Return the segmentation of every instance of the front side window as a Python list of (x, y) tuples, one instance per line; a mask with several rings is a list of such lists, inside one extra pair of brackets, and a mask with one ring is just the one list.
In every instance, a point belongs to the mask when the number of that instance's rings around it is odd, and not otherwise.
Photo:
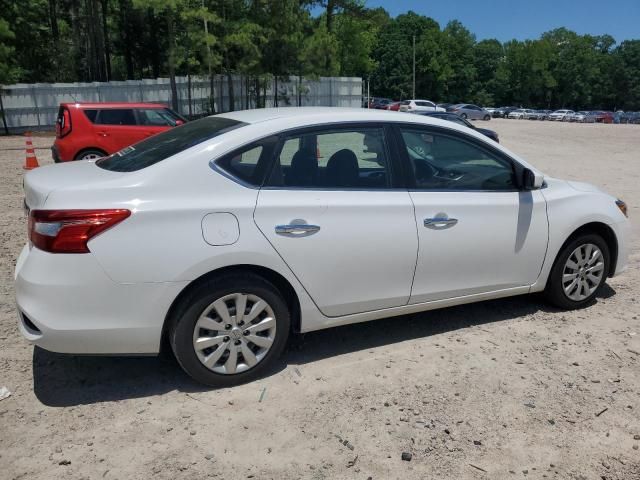
[(99, 111), (95, 123), (102, 125), (136, 125), (134, 113), (132, 109), (104, 109)]
[(389, 163), (383, 128), (363, 128), (320, 131), (291, 136), (284, 140), (267, 185), (277, 187), (328, 189), (381, 189), (388, 188), (390, 184)]
[(165, 131), (133, 145), (102, 159), (96, 161), (96, 165), (107, 170), (121, 172), (128, 172), (140, 170), (170, 157), (201, 143), (235, 129), (246, 125), (245, 123), (223, 117), (211, 116)]
[(414, 187), (418, 189), (449, 190), (466, 190), (509, 191), (517, 189), (514, 171), (512, 163), (471, 142), (455, 136), (418, 129), (406, 128), (401, 128), (402, 136), (413, 172)]
[(163, 109), (138, 109), (137, 112), (139, 124), (147, 126), (176, 126), (176, 118), (169, 110)]

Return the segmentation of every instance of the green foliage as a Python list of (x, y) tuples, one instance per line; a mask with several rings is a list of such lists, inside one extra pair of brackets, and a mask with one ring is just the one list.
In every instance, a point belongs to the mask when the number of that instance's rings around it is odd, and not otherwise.
[[(545, 33), (539, 39), (501, 43), (494, 39), (479, 40), (457, 20), (442, 27), (431, 18), (411, 12), (391, 18), (383, 8), (368, 8), (365, 0), (20, 0), (0, 0), (0, 83), (95, 81), (186, 75), (245, 74), (251, 79), (247, 83), (257, 100), (270, 82), (276, 86), (279, 78), (291, 75), (314, 76), (360, 76), (370, 81), (372, 95), (403, 99), (414, 95), (414, 38), (415, 42), (415, 96), (440, 101), (556, 108), (640, 109), (640, 40), (625, 40), (619, 44), (609, 35), (579, 35), (562, 27)], [(215, 95), (211, 84), (211, 100)]]

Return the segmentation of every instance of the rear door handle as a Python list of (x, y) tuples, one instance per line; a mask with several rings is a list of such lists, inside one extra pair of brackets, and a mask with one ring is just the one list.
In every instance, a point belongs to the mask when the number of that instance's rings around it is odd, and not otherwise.
[(435, 229), (444, 229), (449, 228), (457, 224), (458, 220), (454, 218), (442, 217), (437, 217), (433, 218), (428, 218), (424, 220), (424, 226), (428, 228)]
[(276, 225), (275, 230), (276, 234), (287, 236), (305, 236), (313, 234), (320, 230), (320, 226), (315, 225), (303, 224), (289, 224), (287, 225)]

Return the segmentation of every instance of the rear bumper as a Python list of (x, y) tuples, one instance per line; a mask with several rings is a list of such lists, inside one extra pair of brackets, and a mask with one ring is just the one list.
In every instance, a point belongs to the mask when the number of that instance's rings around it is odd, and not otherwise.
[(120, 284), (112, 281), (102, 269), (92, 254), (52, 254), (25, 246), (20, 255), (15, 269), (15, 287), (19, 329), (28, 341), (47, 350), (61, 353), (84, 354), (153, 354), (159, 351), (163, 324), (170, 305), (188, 282)]
[(54, 163), (60, 163), (61, 161), (58, 151), (58, 150), (55, 146), (55, 145), (51, 147), (52, 160), (53, 158)]

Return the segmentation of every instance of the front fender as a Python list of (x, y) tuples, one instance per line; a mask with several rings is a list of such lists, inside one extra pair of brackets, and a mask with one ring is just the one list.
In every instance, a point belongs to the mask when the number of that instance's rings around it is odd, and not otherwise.
[(547, 214), (549, 225), (549, 241), (544, 263), (538, 281), (532, 286), (531, 291), (540, 291), (545, 288), (550, 271), (556, 258), (567, 239), (580, 228), (591, 223), (598, 223), (608, 226), (614, 233), (618, 246), (618, 256), (614, 271), (615, 275), (619, 273), (626, 267), (628, 255), (629, 222), (615, 204), (616, 198), (609, 195), (596, 188), (583, 188), (577, 189), (568, 182), (547, 178), (547, 187), (542, 190), (543, 195), (547, 203)]

